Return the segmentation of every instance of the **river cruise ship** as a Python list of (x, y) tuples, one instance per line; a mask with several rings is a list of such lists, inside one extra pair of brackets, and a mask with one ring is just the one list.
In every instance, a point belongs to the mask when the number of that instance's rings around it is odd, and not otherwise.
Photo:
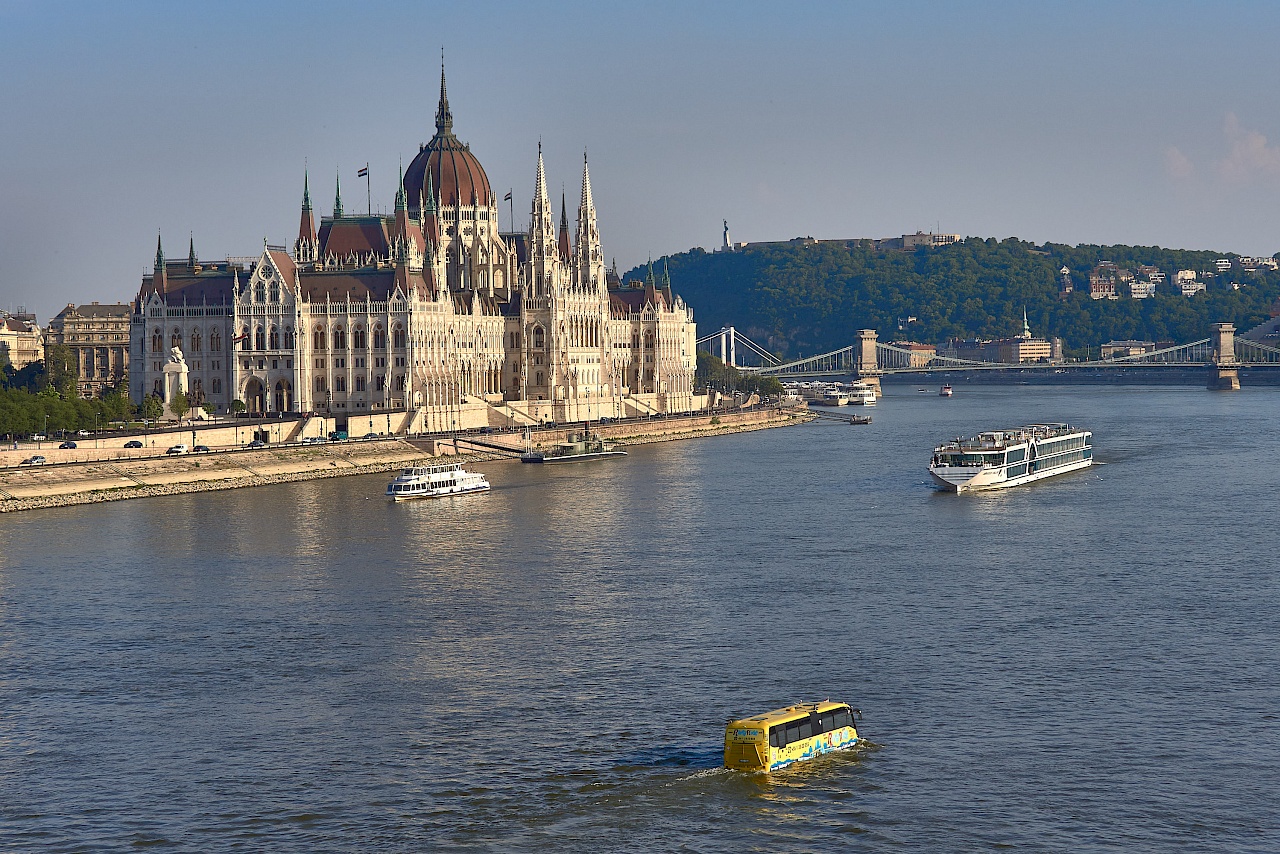
[(755, 716), (731, 721), (727, 724), (725, 736), (724, 765), (729, 769), (752, 771), (774, 771), (799, 761), (810, 759), (822, 754), (855, 746), (860, 740), (853, 718), (860, 713), (846, 704), (828, 700), (823, 702), (793, 705)]
[(488, 491), (491, 487), (484, 474), (468, 472), (458, 463), (406, 468), (387, 486), (386, 495), (396, 501), (421, 498), (439, 498)]
[(1092, 463), (1091, 432), (1060, 423), (1029, 425), (1009, 430), (983, 432), (970, 439), (957, 439), (936, 447), (928, 471), (939, 488), (947, 491), (960, 492), (1007, 488), (1089, 467)]
[(876, 403), (876, 395), (874, 389), (869, 385), (860, 381), (856, 381), (850, 385), (848, 396), (849, 402), (854, 405), (874, 406)]

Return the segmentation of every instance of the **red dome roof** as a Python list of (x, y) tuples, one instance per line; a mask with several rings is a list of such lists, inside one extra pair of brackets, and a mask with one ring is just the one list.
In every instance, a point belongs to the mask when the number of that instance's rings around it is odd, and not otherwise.
[(436, 117), (436, 134), (428, 144), (422, 148), (406, 170), (403, 181), (408, 206), (412, 212), (417, 213), (420, 197), (427, 201), (434, 196), (441, 206), (474, 205), (488, 205), (492, 197), (491, 188), (484, 169), (466, 144), (457, 139), (452, 130), (452, 118), (449, 108), (442, 69), (440, 104)]

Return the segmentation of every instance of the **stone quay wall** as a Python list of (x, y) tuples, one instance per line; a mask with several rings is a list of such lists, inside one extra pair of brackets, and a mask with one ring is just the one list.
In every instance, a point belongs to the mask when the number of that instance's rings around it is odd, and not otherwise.
[[(0, 470), (0, 513), (144, 497), (262, 485), (329, 477), (393, 471), (411, 465), (427, 463), (446, 454), (460, 461), (510, 459), (524, 448), (524, 433), (512, 434), (470, 434), (454, 440), (439, 438), (408, 439), (400, 437), (313, 445), (297, 445), (256, 450), (233, 450), (169, 457), (144, 448), (145, 456), (85, 460), (45, 466), (11, 466)], [(799, 423), (811, 417), (795, 412), (766, 409), (741, 412), (711, 413), (598, 426), (595, 431), (616, 444), (641, 444), (754, 430)], [(536, 445), (549, 445), (563, 440), (568, 428), (531, 431), (529, 440)]]

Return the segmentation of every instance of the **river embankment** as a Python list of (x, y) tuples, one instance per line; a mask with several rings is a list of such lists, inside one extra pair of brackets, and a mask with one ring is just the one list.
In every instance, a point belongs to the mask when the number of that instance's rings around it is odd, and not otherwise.
[[(438, 462), (444, 457), (469, 462), (513, 459), (526, 442), (524, 433), (491, 434), (470, 434), (453, 438), (429, 437), (392, 437), (314, 445), (283, 445), (251, 450), (235, 448), (215, 449), (209, 453), (174, 456), (161, 455), (38, 466), (19, 466), (0, 469), (0, 513), (193, 492), (239, 488), (314, 479), (393, 471), (406, 466)], [(797, 424), (812, 417), (804, 412), (758, 409), (749, 411), (712, 413), (632, 421), (595, 426), (594, 431), (618, 445), (635, 445), (711, 436)], [(547, 445), (563, 440), (566, 428), (533, 430), (528, 437), (534, 445)]]

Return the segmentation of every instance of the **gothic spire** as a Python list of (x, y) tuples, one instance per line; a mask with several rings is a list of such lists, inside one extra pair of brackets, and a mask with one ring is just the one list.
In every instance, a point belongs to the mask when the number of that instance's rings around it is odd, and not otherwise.
[(309, 193), (309, 178), (308, 171), (304, 166), (304, 192), (302, 204), (302, 208), (303, 212), (310, 212), (312, 209)]
[(340, 192), (340, 175), (335, 174), (335, 192), (334, 213), (333, 215), (335, 219), (343, 216), (343, 211)]
[(155, 259), (155, 270), (164, 270), (165, 258), (162, 245), (160, 232), (158, 230), (157, 243), (157, 247)]
[(558, 248), (561, 259), (567, 262), (571, 258), (570, 238), (568, 226), (567, 211), (567, 204), (565, 195), (562, 191), (562, 206), (560, 224), (558, 238)]
[(442, 50), (440, 96), (436, 119), (436, 126), (437, 134), (452, 134), (452, 116), (448, 104), (444, 64), (443, 48)]
[(188, 266), (193, 269), (197, 264), (197, 260), (196, 253), (194, 249), (194, 245), (193, 232), (189, 238), (189, 247)]
[(584, 149), (584, 164), (582, 182), (582, 194), (580, 203), (580, 207), (583, 211), (590, 210), (594, 213), (594, 208), (592, 192), (586, 151)]
[(395, 210), (397, 213), (407, 210), (407, 199), (404, 188), (404, 180), (403, 167), (401, 164), (400, 173), (400, 177), (397, 189), (395, 201)]

